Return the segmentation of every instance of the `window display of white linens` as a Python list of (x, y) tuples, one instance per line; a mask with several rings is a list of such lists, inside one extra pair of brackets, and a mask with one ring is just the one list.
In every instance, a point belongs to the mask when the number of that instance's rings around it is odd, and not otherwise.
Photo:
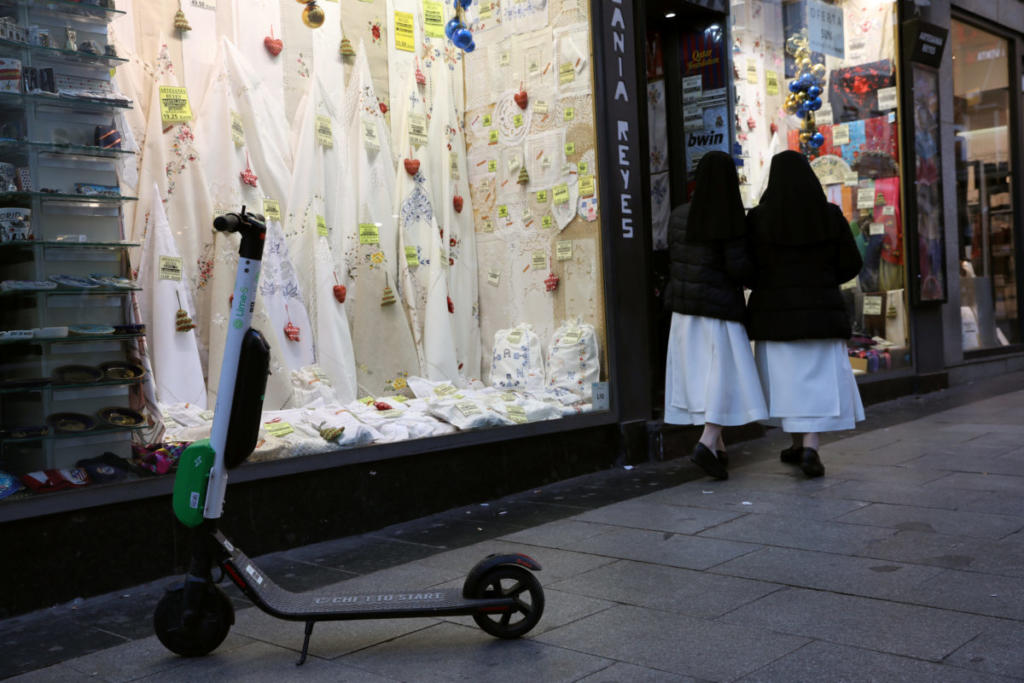
[(564, 322), (556, 329), (548, 350), (547, 363), (547, 387), (565, 389), (588, 401), (592, 394), (592, 383), (600, 380), (600, 359), (597, 339), (593, 326), (578, 319)]
[(512, 420), (487, 407), (483, 401), (477, 400), (466, 394), (460, 393), (448, 398), (440, 399), (428, 402), (428, 411), (430, 415), (445, 421), (461, 430), (476, 429), (480, 428), (515, 424)]
[(516, 423), (534, 422), (560, 418), (562, 414), (562, 407), (519, 392), (503, 392), (496, 389), (486, 389), (476, 396), (490, 408)]
[[(357, 420), (352, 414), (335, 406), (316, 405), (311, 408), (267, 412), (263, 414), (258, 447), (249, 460), (254, 462), (327, 452), (342, 447), (352, 447), (382, 440), (383, 436), (378, 430)], [(325, 428), (344, 429), (333, 441), (327, 441), (320, 433)], [(292, 431), (285, 433), (288, 425)]]
[(318, 365), (311, 365), (291, 372), (290, 377), (293, 390), (290, 402), (289, 408), (296, 408), (310, 405), (319, 399), (325, 404), (339, 403), (336, 392), (328, 375)]
[[(345, 407), (361, 421), (375, 428), (384, 435), (384, 440), (401, 440), (446, 434), (455, 431), (453, 426), (427, 414), (427, 402), (422, 399), (407, 400), (403, 401), (404, 397), (386, 396), (368, 404), (359, 401), (353, 402)], [(405, 434), (399, 438), (394, 438), (400, 434)]]
[(531, 391), (541, 390), (545, 382), (544, 364), (540, 341), (530, 324), (522, 323), (514, 328), (499, 330), (495, 333), (492, 354), (490, 382), (492, 386), (505, 389), (517, 389)]

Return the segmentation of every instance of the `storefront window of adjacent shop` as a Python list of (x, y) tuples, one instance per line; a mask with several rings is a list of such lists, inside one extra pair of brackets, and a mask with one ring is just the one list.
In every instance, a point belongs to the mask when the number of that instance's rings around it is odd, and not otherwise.
[(1005, 39), (959, 21), (953, 21), (951, 32), (953, 63), (954, 112), (960, 264), (962, 338), (965, 351), (1003, 346), (1020, 341), (1016, 267), (1014, 255), (1014, 208), (1012, 204), (1012, 147), (1016, 138), (1011, 123), (1008, 45)]
[(683, 125), (687, 174), (687, 202), (692, 193), (696, 168), (701, 158), (710, 151), (729, 151), (728, 57), (724, 26), (719, 21), (706, 21), (697, 23), (679, 35), (683, 107)]
[(842, 286), (855, 334), (849, 342), (850, 361), (856, 374), (871, 374), (911, 365), (901, 201), (898, 94), (896, 80), (895, 3), (887, 0), (841, 0), (832, 4), (814, 0), (747, 0), (731, 4), (736, 136), (734, 150), (738, 158), (742, 195), (748, 208), (756, 205), (766, 184), (772, 155), (787, 149), (798, 150), (809, 158), (830, 201), (842, 208), (865, 262), (860, 275)]
[[(0, 11), (0, 241), (0, 346), (0, 498), (9, 499), (173, 472), (185, 444), (210, 436), (229, 314), (238, 257), (237, 237), (213, 233), (213, 216), (246, 208), (266, 215), (268, 232), (252, 322), (270, 342), (271, 358), (258, 442), (250, 461), (279, 459), (484, 428), (550, 420), (607, 408), (601, 257), (589, 3), (564, 0), (505, 3), (474, 0), (467, 14), (477, 49), (465, 54), (444, 37), (453, 6), (431, 0), (346, 0), (318, 3), (326, 20), (316, 29), (293, 0), (135, 3), (127, 14), (105, 0), (91, 3), (11, 3)], [(158, 45), (139, 26), (174, 28)]]

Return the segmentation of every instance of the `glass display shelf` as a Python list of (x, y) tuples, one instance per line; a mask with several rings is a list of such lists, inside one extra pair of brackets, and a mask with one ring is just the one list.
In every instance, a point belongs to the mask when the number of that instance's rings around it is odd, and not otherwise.
[(94, 146), (16, 140), (0, 139), (0, 154), (14, 152), (23, 152), (36, 151), (42, 154), (49, 154), (67, 156), (74, 156), (94, 158), (115, 158), (136, 155), (135, 151), (123, 149), (106, 149)]
[(88, 97), (59, 95), (55, 94), (38, 94), (14, 92), (0, 92), (0, 106), (12, 106), (30, 103), (72, 108), (79, 107), (93, 110), (100, 109), (119, 108), (128, 109), (132, 108), (131, 100), (117, 100)]
[(92, 23), (106, 23), (113, 19), (125, 14), (125, 11), (84, 2), (76, 2), (72, 0), (0, 0), (0, 7), (24, 7), (30, 10), (46, 12), (50, 16), (55, 18), (70, 19)]
[(146, 425), (132, 426), (120, 426), (108, 425), (104, 423), (98, 425), (92, 429), (72, 432), (55, 432), (51, 429), (48, 433), (43, 435), (19, 437), (11, 436), (0, 436), (0, 448), (8, 444), (75, 439), (88, 438), (138, 430), (146, 427)]
[(0, 50), (7, 52), (16, 51), (37, 55), (45, 59), (55, 59), (68, 62), (102, 64), (113, 67), (128, 61), (124, 58), (103, 54), (96, 54), (75, 50), (70, 50), (57, 47), (49, 47), (8, 40), (0, 39)]
[(34, 296), (81, 295), (93, 296), (98, 295), (110, 296), (115, 295), (127, 295), (140, 290), (143, 288), (136, 286), (130, 287), (117, 287), (73, 288), (69, 287), (44, 290), (10, 290), (0, 292), (0, 298), (13, 298)]
[(145, 336), (142, 332), (138, 334), (121, 334), (87, 335), (70, 334), (65, 337), (37, 338), (23, 339), (0, 339), (0, 346), (11, 345), (36, 345), (45, 346), (56, 344), (94, 343), (116, 341), (136, 341)]
[(18, 191), (14, 192), (0, 192), (0, 202), (19, 201), (26, 201), (37, 198), (42, 201), (59, 202), (90, 203), (98, 203), (115, 204), (124, 201), (137, 201), (137, 197), (121, 195), (114, 196), (73, 194), (69, 193), (31, 191), (27, 192)]
[(43, 240), (14, 240), (0, 243), (0, 249), (23, 249), (36, 247), (66, 249), (72, 248), (104, 250), (113, 250), (140, 246), (140, 243), (117, 242), (86, 242)]
[(52, 381), (41, 380), (37, 382), (14, 383), (6, 384), (0, 383), (0, 395), (9, 394), (32, 393), (51, 391), (87, 389), (100, 387), (127, 386), (137, 384), (143, 381), (146, 377), (127, 379), (114, 379), (92, 382), (60, 383)]

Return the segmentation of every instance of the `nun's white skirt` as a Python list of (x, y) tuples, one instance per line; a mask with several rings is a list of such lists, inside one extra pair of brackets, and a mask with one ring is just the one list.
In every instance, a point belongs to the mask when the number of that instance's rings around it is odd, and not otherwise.
[(837, 339), (790, 341), (757, 341), (755, 351), (756, 363), (772, 423), (779, 424), (785, 432), (796, 433), (836, 431), (853, 429), (856, 422), (865, 420), (863, 406), (849, 361), (845, 342)]
[(747, 333), (742, 323), (700, 316), (673, 313), (667, 351), (664, 419), (667, 424), (699, 425), (709, 422), (720, 425), (733, 426), (765, 419), (768, 415)]

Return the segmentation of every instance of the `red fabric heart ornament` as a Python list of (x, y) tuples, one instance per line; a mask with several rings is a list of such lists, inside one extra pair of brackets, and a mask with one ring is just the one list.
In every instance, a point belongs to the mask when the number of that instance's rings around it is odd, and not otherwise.
[(279, 38), (275, 38), (271, 36), (267, 36), (264, 40), (264, 45), (266, 49), (273, 57), (277, 57), (283, 49), (283, 41)]
[(464, 201), (462, 195), (455, 195), (453, 198), (453, 208), (457, 213), (461, 213), (463, 206)]
[(529, 100), (527, 92), (524, 90), (520, 90), (519, 92), (515, 93), (513, 97), (515, 102), (520, 108), (525, 110), (527, 108)]
[(345, 302), (347, 294), (347, 290), (345, 286), (340, 284), (333, 286), (333, 293), (335, 298), (339, 304), (343, 304)]
[(415, 176), (418, 171), (420, 167), (420, 161), (417, 159), (410, 159), (406, 158), (404, 161), (404, 167), (407, 173), (411, 176)]

